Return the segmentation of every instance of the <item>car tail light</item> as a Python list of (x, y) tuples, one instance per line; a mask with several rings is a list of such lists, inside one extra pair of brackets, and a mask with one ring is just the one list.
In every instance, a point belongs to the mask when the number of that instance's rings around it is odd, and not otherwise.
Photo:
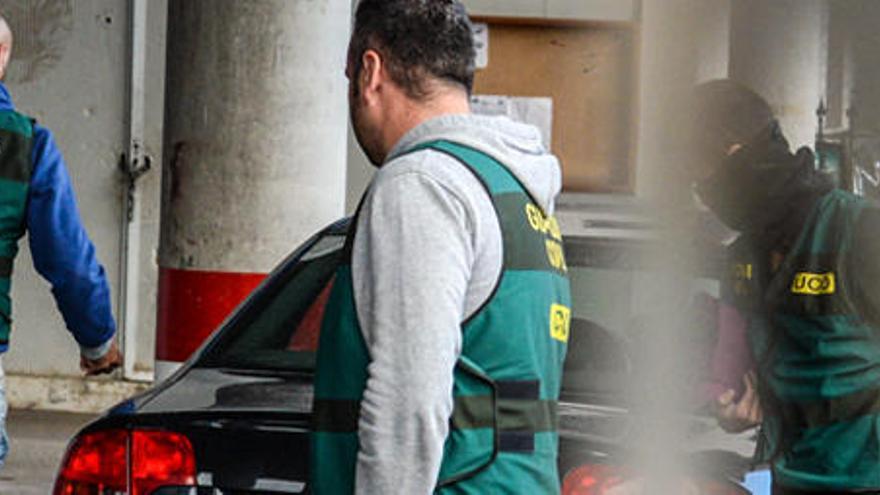
[(54, 495), (114, 495), (118, 494), (149, 495), (159, 488), (165, 486), (196, 486), (195, 456), (191, 443), (185, 436), (178, 433), (155, 430), (110, 430), (84, 434), (75, 440), (67, 452), (55, 486)]
[(127, 492), (127, 474), (126, 470), (128, 437), (128, 432), (119, 430), (112, 430), (86, 434), (76, 439), (68, 450), (55, 486), (55, 495), (100, 495)]
[(161, 486), (175, 485), (180, 486), (191, 486), (196, 484), (196, 478), (195, 455), (190, 441), (184, 436), (178, 433), (162, 431), (133, 431), (132, 436), (131, 475), (133, 488), (132, 495), (148, 495)]
[(577, 468), (568, 473), (563, 480), (562, 495), (606, 495), (611, 488), (620, 486), (626, 478), (620, 469), (607, 465), (585, 465)]
[[(608, 465), (584, 465), (570, 471), (563, 480), (562, 495), (648, 495), (653, 492), (649, 488), (650, 482), (644, 478), (640, 478), (630, 475), (620, 468)], [(685, 495), (748, 495), (748, 491), (726, 481), (704, 480), (683, 478), (675, 483), (676, 492)]]

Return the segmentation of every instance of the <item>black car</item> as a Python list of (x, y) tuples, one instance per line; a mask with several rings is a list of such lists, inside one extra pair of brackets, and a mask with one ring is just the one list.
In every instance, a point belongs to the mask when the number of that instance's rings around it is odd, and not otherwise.
[[(322, 315), (349, 221), (343, 220), (323, 230), (290, 255), (232, 315), (175, 375), (139, 396), (122, 403), (85, 428), (71, 442), (57, 477), (55, 495), (95, 495), (274, 494), (309, 493), (309, 438), (315, 351)], [(640, 481), (624, 492), (608, 492), (605, 488), (628, 480), (626, 438), (634, 423), (620, 389), (632, 367), (626, 344), (608, 327), (616, 324), (580, 318), (574, 321), (560, 413), (560, 472), (564, 477), (564, 495), (652, 492)], [(583, 236), (566, 240), (575, 288), (579, 277), (603, 276), (606, 290), (613, 290), (615, 273), (625, 275), (637, 269), (627, 263), (625, 253), (638, 250), (638, 240)], [(688, 493), (720, 495), (750, 493), (739, 485), (749, 468), (748, 453), (702, 446), (687, 453), (700, 461), (700, 469), (680, 475)], [(697, 436), (713, 429), (710, 419), (693, 416), (692, 423)]]

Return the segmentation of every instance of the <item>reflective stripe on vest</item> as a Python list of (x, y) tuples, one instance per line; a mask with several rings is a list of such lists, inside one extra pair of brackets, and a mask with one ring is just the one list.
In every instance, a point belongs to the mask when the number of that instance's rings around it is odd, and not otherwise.
[[(558, 494), (556, 409), (570, 321), (570, 292), (558, 223), (539, 208), (519, 182), (501, 163), (482, 153), (462, 145), (441, 141), (420, 146), (410, 152), (428, 149), (450, 155), (474, 173), (489, 193), (501, 224), (504, 254), (503, 269), (492, 298), (462, 325), (462, 354), (454, 372), (454, 408), (438, 481), (437, 493), (484, 493), (497, 483), (510, 484), (510, 492)], [(350, 258), (355, 230), (347, 238), (344, 259), (350, 260), (338, 269), (325, 315), (318, 351), (311, 464), (313, 488), (316, 495), (352, 494), (357, 450), (357, 429), (360, 403), (366, 383), (369, 357), (357, 319), (351, 280)]]

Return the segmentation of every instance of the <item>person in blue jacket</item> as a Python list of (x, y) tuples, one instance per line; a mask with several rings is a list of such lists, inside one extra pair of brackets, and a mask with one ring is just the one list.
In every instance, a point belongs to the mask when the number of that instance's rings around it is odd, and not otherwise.
[(4, 462), (9, 449), (6, 428), (7, 405), (2, 367), (2, 354), (8, 350), (12, 323), (10, 294), (13, 263), (18, 250), (18, 240), (27, 232), (35, 269), (52, 285), (52, 292), (68, 329), (79, 344), (81, 353), (80, 367), (88, 375), (109, 373), (121, 364), (121, 355), (115, 340), (116, 326), (111, 310), (110, 293), (104, 270), (96, 258), (95, 249), (80, 220), (70, 179), (63, 158), (49, 130), (39, 125), (32, 119), (17, 112), (3, 82), (12, 52), (13, 38), (11, 30), (5, 20), (0, 17), (0, 467)]

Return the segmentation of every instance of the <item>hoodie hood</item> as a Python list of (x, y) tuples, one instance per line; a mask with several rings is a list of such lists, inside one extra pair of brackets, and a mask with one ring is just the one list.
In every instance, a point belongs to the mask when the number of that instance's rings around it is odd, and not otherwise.
[(502, 163), (510, 170), (539, 204), (548, 214), (552, 214), (555, 200), (560, 192), (562, 183), (560, 166), (556, 157), (549, 153), (542, 141), (541, 133), (536, 127), (516, 122), (506, 117), (465, 114), (463, 115), (448, 115), (428, 120), (407, 133), (394, 148), (386, 161), (390, 161), (410, 149), (424, 143), (437, 140), (446, 140), (468, 146), (488, 154)]

